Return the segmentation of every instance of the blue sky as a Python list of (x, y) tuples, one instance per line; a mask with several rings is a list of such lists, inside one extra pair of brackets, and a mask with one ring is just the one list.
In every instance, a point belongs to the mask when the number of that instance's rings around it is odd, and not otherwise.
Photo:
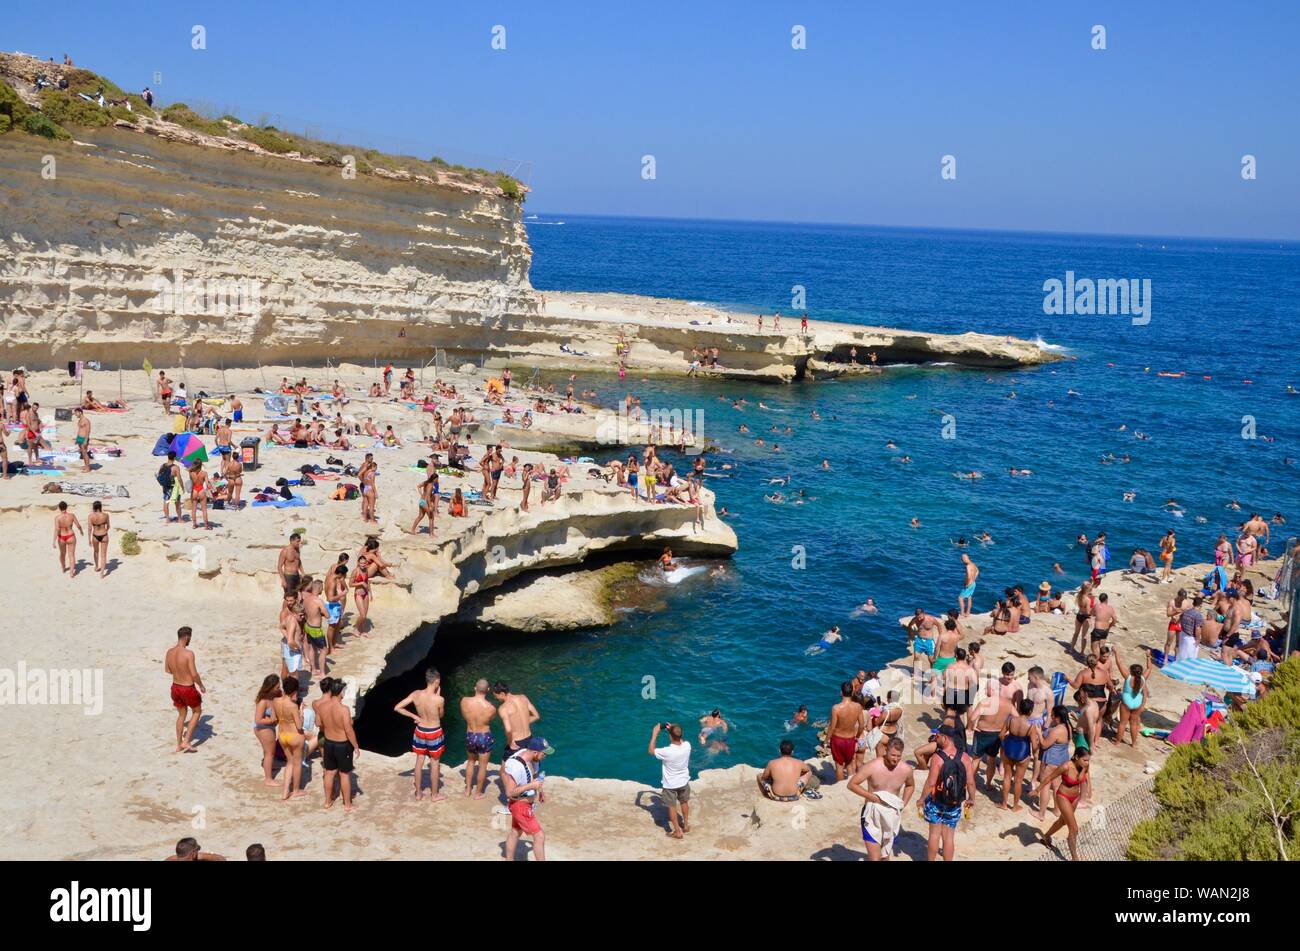
[[(92, 3), (16, 3), (5, 13), (2, 48), (73, 59), (131, 89), (150, 84), (164, 101), (197, 100), (235, 109), (245, 118), (284, 116), (287, 128), (310, 122), (325, 136), (479, 164), (504, 156), (529, 162), (530, 211), (1230, 237), (1300, 238), (1300, 8), (1296, 0), (1236, 3), (1159, 0), (1112, 2), (938, 0), (925, 4), (876, 2), (534, 2), (348, 2)], [(1258, 180), (1242, 181), (1241, 160), (1248, 152), (1258, 159)], [(1106, 26), (1107, 50), (1090, 48), (1093, 24)], [(791, 27), (806, 26), (807, 50), (791, 49)], [(944, 154), (957, 157), (957, 179), (940, 179)], [(207, 50), (191, 49), (192, 25), (206, 27)], [(657, 178), (641, 179), (641, 156), (655, 155)], [(491, 49), (492, 27), (505, 26), (506, 50)]]

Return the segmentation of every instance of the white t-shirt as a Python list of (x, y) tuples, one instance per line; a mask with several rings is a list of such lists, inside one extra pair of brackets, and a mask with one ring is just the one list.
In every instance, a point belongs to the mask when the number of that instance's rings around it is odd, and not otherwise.
[(656, 748), (653, 755), (662, 762), (662, 789), (681, 789), (689, 784), (689, 762), (691, 751), (691, 744), (684, 740), (679, 743), (671, 743), (667, 746)]
[[(503, 767), (511, 777), (517, 785), (524, 785), (533, 781), (535, 776), (531, 768), (517, 757), (511, 756), (504, 761)], [(529, 790), (518, 797), (526, 799), (535, 797), (537, 791)]]

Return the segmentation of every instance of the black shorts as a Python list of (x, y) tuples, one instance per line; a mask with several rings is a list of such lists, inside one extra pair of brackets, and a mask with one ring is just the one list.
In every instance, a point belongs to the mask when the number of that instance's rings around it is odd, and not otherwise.
[(353, 759), (354, 748), (349, 741), (333, 741), (325, 738), (322, 745), (324, 769), (346, 773), (352, 772), (354, 768)]
[(1108, 637), (1109, 629), (1099, 629), (1094, 627), (1090, 633), (1090, 640), (1096, 642), (1094, 641), (1104, 640)]
[(285, 574), (283, 586), (286, 595), (293, 594), (297, 594), (299, 586), (301, 582), (301, 575), (296, 573)]
[(971, 755), (975, 760), (985, 756), (998, 756), (1001, 744), (1000, 731), (981, 731), (977, 730), (974, 734), (974, 742)]

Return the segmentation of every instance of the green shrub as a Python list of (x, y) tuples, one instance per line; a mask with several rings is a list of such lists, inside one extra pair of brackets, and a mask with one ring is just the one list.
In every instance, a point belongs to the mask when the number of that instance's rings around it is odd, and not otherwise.
[(26, 118), (30, 111), (26, 104), (18, 95), (14, 88), (4, 81), (0, 79), (0, 116), (4, 117), (4, 128), (16, 127), (21, 125)]
[(0, 134), (4, 134), (10, 130), (12, 123), (11, 118), (6, 114), (0, 112)]
[(122, 534), (120, 541), (120, 546), (123, 554), (129, 556), (139, 555), (141, 551), (137, 533), (131, 531), (127, 531)]
[(209, 119), (199, 114), (183, 103), (175, 103), (164, 108), (162, 112), (163, 119), (186, 127), (205, 134), (217, 136), (231, 136), (231, 131), (222, 121)]
[(71, 139), (71, 134), (44, 114), (33, 112), (26, 116), (22, 128), (30, 134), (39, 135), (54, 140), (66, 140)]
[(70, 92), (54, 89), (46, 89), (41, 92), (41, 109), (50, 120), (62, 126), (74, 125), (92, 127), (109, 125), (112, 121), (109, 112), (94, 102), (89, 102)]
[(271, 126), (265, 127), (246, 126), (239, 130), (238, 135), (244, 139), (272, 153), (281, 154), (298, 151), (298, 144), (290, 137), (280, 132)]
[(1154, 782), (1154, 794), (1162, 809), (1156, 817), (1138, 824), (1131, 835), (1127, 854), (1133, 860), (1279, 860), (1285, 850), (1291, 859), (1300, 858), (1300, 822), (1289, 815), (1300, 783), (1300, 657), (1293, 657), (1275, 670), (1269, 693), (1232, 716), (1231, 723), (1202, 743), (1180, 745), (1170, 755)]
[(111, 81), (89, 70), (77, 68), (65, 71), (64, 76), (68, 82), (68, 92), (74, 95), (81, 92), (94, 96), (101, 90), (106, 98), (121, 100), (126, 94), (122, 89)]
[(511, 176), (499, 172), (496, 176), (496, 182), (497, 186), (507, 198), (522, 203), (524, 199), (525, 193), (520, 183)]

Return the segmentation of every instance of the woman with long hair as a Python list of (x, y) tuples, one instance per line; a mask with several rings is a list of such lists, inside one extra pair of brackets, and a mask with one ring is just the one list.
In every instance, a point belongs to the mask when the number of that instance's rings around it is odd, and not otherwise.
[(1083, 788), (1089, 781), (1089, 766), (1091, 755), (1086, 749), (1076, 749), (1070, 759), (1065, 763), (1052, 769), (1045, 775), (1038, 788), (1039, 794), (1050, 783), (1057, 782), (1056, 797), (1058, 817), (1051, 827), (1041, 834), (1043, 844), (1054, 849), (1051, 839), (1052, 835), (1062, 827), (1067, 827), (1067, 838), (1072, 860), (1078, 861), (1078, 826), (1075, 809)]
[(264, 785), (271, 786), (279, 785), (273, 777), (274, 757), (276, 743), (275, 734), (276, 715), (272, 707), (273, 701), (281, 695), (279, 675), (271, 674), (265, 678), (256, 696), (253, 728), (254, 734), (262, 748), (262, 762), (264, 774)]

